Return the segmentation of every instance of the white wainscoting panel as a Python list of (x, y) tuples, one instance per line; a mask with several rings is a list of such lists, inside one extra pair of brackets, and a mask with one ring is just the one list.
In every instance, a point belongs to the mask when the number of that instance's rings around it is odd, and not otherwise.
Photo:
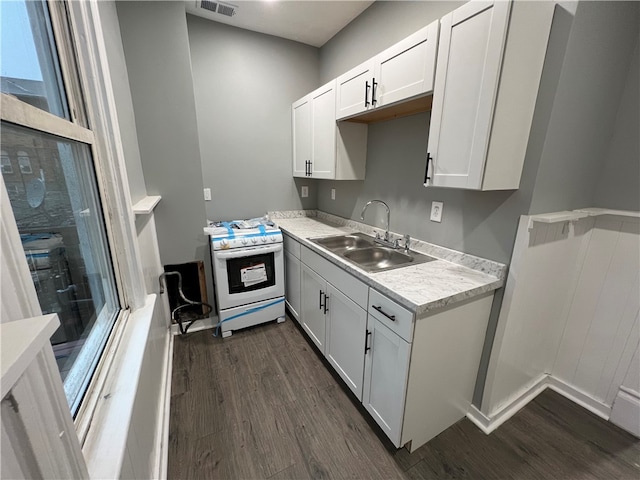
[(577, 262), (581, 245), (585, 237), (591, 234), (589, 226), (594, 222), (588, 218), (575, 226), (569, 222), (553, 223), (530, 222), (530, 217), (524, 216), (521, 220), (505, 290), (505, 294), (489, 366), (481, 411), (490, 417), (519, 397), (542, 375), (549, 372), (555, 358), (558, 346), (565, 325), (560, 315), (565, 305), (573, 273), (573, 267)]
[(627, 392), (637, 392), (640, 376), (637, 353), (640, 342), (640, 221), (636, 213), (595, 212), (587, 218), (560, 219), (555, 224), (547, 214), (540, 222), (534, 216), (521, 218), (485, 386), (481, 413), (491, 420), (500, 418), (504, 409), (512, 409), (515, 402), (529, 391), (533, 381), (543, 375), (548, 375), (548, 385), (602, 416), (608, 417), (615, 400), (622, 398), (621, 403), (628, 410), (629, 398), (637, 398)]
[(637, 332), (633, 330), (640, 308), (640, 286), (639, 282), (640, 250), (640, 223), (634, 218), (605, 216), (597, 218), (580, 267), (577, 281), (571, 290), (569, 310), (552, 375), (579, 390), (589, 394), (599, 401), (611, 405), (613, 400), (609, 393), (612, 389), (614, 397), (621, 383), (613, 384), (616, 371), (621, 368), (626, 375), (631, 359), (622, 357), (628, 343), (634, 352), (639, 340)]

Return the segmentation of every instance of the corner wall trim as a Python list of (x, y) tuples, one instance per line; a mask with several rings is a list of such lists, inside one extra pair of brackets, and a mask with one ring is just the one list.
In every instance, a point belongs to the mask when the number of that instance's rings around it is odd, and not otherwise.
[(640, 439), (640, 393), (621, 386), (619, 389), (612, 408), (610, 419), (611, 422), (629, 432)]
[(547, 381), (549, 374), (544, 374), (523, 389), (514, 399), (503, 406), (491, 417), (487, 416), (474, 406), (472, 405), (470, 410), (467, 414), (467, 418), (479, 427), (485, 434), (489, 434), (512, 417), (538, 395), (548, 387)]
[(548, 374), (544, 374), (528, 386), (523, 388), (515, 398), (501, 407), (493, 416), (488, 416), (472, 405), (465, 416), (487, 435), (491, 433), (512, 417), (545, 390), (549, 388), (605, 420), (609, 420), (612, 408), (559, 379)]

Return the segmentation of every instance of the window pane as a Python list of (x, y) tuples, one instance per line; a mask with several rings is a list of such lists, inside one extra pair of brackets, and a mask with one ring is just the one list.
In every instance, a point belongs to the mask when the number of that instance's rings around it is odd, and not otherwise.
[(87, 145), (59, 138), (22, 127), (2, 123), (1, 139), (2, 155), (20, 167), (2, 171), (32, 277), (43, 313), (57, 313), (62, 324), (51, 339), (71, 410), (75, 413), (96, 365), (119, 309), (105, 232), (103, 216), (99, 201), (90, 149)]
[(69, 119), (68, 109), (55, 48), (55, 44), (46, 3), (42, 1), (0, 1), (0, 56), (1, 92), (15, 96), (25, 102), (63, 118)]

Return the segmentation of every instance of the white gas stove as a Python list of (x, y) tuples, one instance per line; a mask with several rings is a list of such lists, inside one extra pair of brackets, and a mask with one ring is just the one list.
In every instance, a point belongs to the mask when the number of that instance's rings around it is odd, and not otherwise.
[(284, 279), (283, 238), (280, 229), (272, 222), (265, 218), (224, 222), (212, 222), (204, 231), (209, 235), (219, 319), (218, 327), (222, 332), (223, 338), (231, 335), (233, 331), (273, 320), (284, 321)]

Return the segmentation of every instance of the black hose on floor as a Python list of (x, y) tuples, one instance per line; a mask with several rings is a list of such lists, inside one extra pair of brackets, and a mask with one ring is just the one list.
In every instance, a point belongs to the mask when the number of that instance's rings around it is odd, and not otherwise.
[(213, 307), (209, 304), (205, 302), (192, 301), (186, 298), (182, 289), (182, 276), (180, 272), (174, 271), (169, 271), (161, 274), (159, 278), (160, 288), (160, 294), (164, 294), (164, 287), (163, 278), (166, 281), (165, 277), (169, 275), (177, 275), (178, 279), (178, 290), (180, 297), (185, 303), (176, 307), (171, 313), (172, 320), (174, 320), (179, 326), (180, 334), (186, 334), (188, 330), (197, 319), (191, 320), (184, 328), (182, 319), (177, 315), (179, 311), (187, 307), (194, 306), (205, 306), (209, 308), (209, 313), (213, 312)]

